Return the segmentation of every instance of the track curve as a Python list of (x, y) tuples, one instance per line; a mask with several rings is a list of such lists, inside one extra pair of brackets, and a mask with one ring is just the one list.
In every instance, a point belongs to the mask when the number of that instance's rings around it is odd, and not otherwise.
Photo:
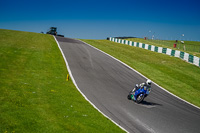
[(142, 104), (135, 104), (134, 102), (127, 99), (127, 95), (135, 83), (140, 83), (145, 81), (146, 79), (131, 69), (107, 55), (80, 41), (68, 38), (56, 37), (64, 54), (66, 58), (70, 68), (73, 76), (79, 88), (84, 94), (98, 109), (109, 117), (129, 132), (141, 133), (145, 132), (158, 133), (199, 133), (200, 129), (200, 110), (171, 95), (154, 84), (152, 84), (152, 92), (145, 100)]

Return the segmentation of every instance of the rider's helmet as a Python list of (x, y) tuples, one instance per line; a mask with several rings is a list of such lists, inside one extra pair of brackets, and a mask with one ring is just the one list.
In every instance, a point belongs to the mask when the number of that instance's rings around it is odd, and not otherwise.
[(147, 85), (151, 85), (152, 81), (149, 79), (147, 79), (146, 83)]

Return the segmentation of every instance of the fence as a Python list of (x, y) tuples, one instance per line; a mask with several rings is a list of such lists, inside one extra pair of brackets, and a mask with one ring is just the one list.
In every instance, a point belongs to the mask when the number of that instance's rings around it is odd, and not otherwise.
[(114, 42), (128, 45), (138, 47), (152, 51), (165, 54), (172, 56), (177, 57), (182, 59), (199, 67), (200, 67), (200, 58), (189, 54), (188, 53), (176, 50), (174, 50), (167, 48), (159, 47), (152, 45), (136, 42), (131, 42), (133, 41), (124, 40), (115, 38), (111, 38), (110, 36), (109, 40)]

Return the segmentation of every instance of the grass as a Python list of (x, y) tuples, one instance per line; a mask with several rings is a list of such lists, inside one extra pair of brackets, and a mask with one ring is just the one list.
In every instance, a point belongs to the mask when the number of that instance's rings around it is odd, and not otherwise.
[[(195, 56), (200, 57), (200, 42), (192, 41), (184, 41), (184, 44), (180, 44), (182, 43), (179, 41), (176, 43), (176, 41), (174, 40), (145, 40), (141, 38), (131, 38), (127, 39), (127, 40), (135, 42), (139, 42), (152, 45), (166, 48), (170, 48), (176, 50), (183, 51)], [(178, 45), (177, 46), (176, 48), (173, 47), (175, 43)], [(185, 48), (184, 50), (184, 46), (185, 44)]]
[(143, 49), (113, 42), (106, 40), (82, 40), (85, 42), (92, 45), (97, 48), (113, 56), (118, 59), (127, 64), (155, 82), (169, 91), (183, 99), (195, 105), (200, 107), (200, 68), (194, 65), (187, 63), (181, 59), (158, 53)]
[(71, 80), (66, 81), (66, 79), (68, 72), (64, 61), (56, 43), (53, 37), (49, 35), (34, 33), (14, 31), (0, 29), (0, 62), (1, 60), (0, 69), (0, 91), (1, 89), (0, 98), (0, 133), (53, 133), (76, 132), (123, 132), (122, 130), (101, 114), (88, 103), (77, 90)]

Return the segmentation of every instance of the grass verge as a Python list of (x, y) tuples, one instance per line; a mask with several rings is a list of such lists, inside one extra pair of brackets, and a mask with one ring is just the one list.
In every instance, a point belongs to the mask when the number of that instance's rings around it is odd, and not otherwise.
[(33, 33), (14, 31), (0, 29), (0, 82), (0, 133), (51, 133), (74, 132), (123, 132), (122, 130), (101, 114), (88, 103), (76, 89), (71, 80), (66, 81), (66, 79), (68, 72), (60, 51), (53, 37), (48, 35)]
[(195, 105), (200, 107), (200, 68), (194, 65), (188, 63), (178, 58), (172, 57), (167, 55), (154, 52), (139, 48), (113, 42), (106, 40), (85, 40), (81, 39), (85, 42), (92, 45), (97, 48), (109, 54), (125, 63), (135, 69), (161, 86), (174, 94), (187, 101)]

